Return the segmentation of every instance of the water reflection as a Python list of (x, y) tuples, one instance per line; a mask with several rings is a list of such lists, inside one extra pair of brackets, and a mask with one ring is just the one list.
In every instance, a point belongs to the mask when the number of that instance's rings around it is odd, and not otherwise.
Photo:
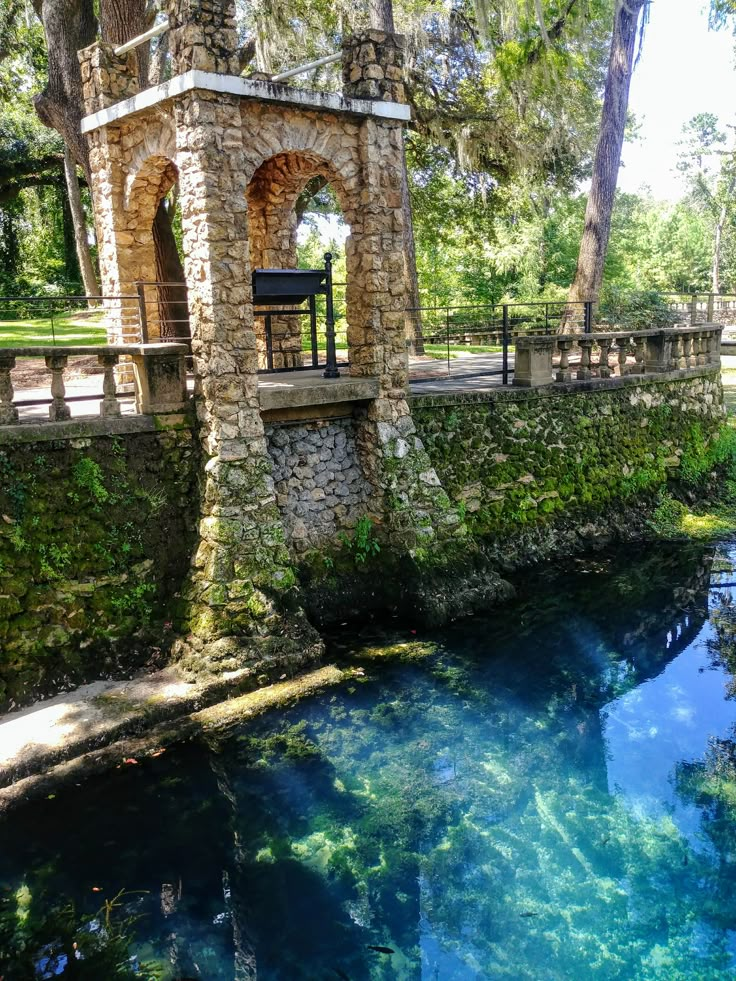
[(736, 632), (731, 603), (732, 555), (698, 548), (583, 562), (531, 579), (515, 607), (422, 640), (433, 652), (422, 659), (376, 663), (374, 650), (346, 650), (366, 668), (362, 678), (210, 745), (193, 745), (136, 767), (124, 768), (13, 817), (2, 830), (0, 879), (14, 891), (25, 881), (33, 898), (72, 896), (80, 915), (123, 886), (150, 891), (130, 901), (130, 912), (140, 913), (136, 955), (156, 964), (162, 978), (365, 979), (624, 979), (723, 978), (733, 972), (736, 911), (736, 706), (732, 688)]

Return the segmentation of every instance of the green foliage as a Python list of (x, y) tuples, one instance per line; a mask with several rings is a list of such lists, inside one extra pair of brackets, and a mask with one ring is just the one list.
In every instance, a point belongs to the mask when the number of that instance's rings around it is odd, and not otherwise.
[(72, 472), (76, 490), (70, 491), (68, 496), (74, 501), (79, 502), (79, 493), (83, 493), (94, 502), (95, 510), (99, 510), (101, 506), (110, 500), (110, 494), (104, 484), (102, 469), (98, 463), (88, 457), (83, 457), (75, 465)]
[(357, 522), (351, 536), (344, 533), (340, 534), (340, 539), (345, 547), (352, 555), (357, 565), (362, 565), (369, 559), (378, 555), (381, 549), (380, 544), (374, 536), (374, 525), (369, 516), (363, 515)]
[(663, 495), (653, 515), (652, 523), (657, 534), (666, 539), (676, 538), (682, 536), (682, 525), (683, 519), (688, 512), (687, 507), (681, 502), (668, 495)]
[(678, 317), (656, 290), (646, 290), (633, 292), (610, 286), (602, 293), (599, 311), (602, 326), (619, 327), (634, 330), (672, 326)]
[(122, 890), (93, 915), (80, 913), (72, 903), (33, 893), (26, 885), (11, 893), (0, 893), (0, 959), (4, 981), (28, 981), (33, 978), (66, 975), (86, 981), (155, 981), (162, 975), (153, 965), (139, 964), (131, 959), (130, 950), (136, 918), (125, 911), (124, 902), (129, 895)]

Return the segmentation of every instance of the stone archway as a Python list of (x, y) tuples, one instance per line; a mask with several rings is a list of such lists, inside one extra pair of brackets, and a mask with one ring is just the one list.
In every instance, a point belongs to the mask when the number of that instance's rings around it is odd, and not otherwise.
[(127, 227), (132, 239), (127, 265), (132, 285), (143, 283), (147, 321), (148, 338), (185, 338), (189, 336), (189, 326), (186, 289), (181, 273), (181, 257), (175, 255), (177, 269), (170, 271), (171, 260), (167, 253), (177, 248), (170, 227), (161, 229), (162, 216), (164, 227), (169, 220), (161, 214), (160, 205), (178, 181), (178, 169), (170, 157), (157, 153), (145, 158), (137, 169), (128, 176), (125, 188), (125, 208)]
[[(351, 229), (355, 220), (355, 204), (340, 175), (327, 159), (311, 151), (299, 150), (283, 150), (266, 159), (255, 171), (247, 189), (250, 263), (251, 268), (296, 268), (298, 216), (296, 212), (297, 200), (312, 179), (320, 177), (333, 189), (341, 208), (345, 222)], [(274, 366), (279, 367), (293, 367), (302, 365), (301, 328), (298, 317), (273, 318), (272, 331), (274, 342)], [(265, 342), (262, 322), (258, 319), (256, 323), (256, 333), (259, 349), (259, 362), (263, 365), (265, 354)], [(348, 266), (348, 282), (352, 277), (353, 270)]]

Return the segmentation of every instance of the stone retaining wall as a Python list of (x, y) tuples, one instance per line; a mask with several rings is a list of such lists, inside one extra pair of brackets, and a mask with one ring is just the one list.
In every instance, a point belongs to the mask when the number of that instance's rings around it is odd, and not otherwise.
[[(234, 504), (247, 506), (255, 529), (265, 529), (282, 550), (291, 607), (306, 625), (288, 653), (274, 646), (269, 663), (296, 665), (312, 633), (304, 611), (321, 620), (402, 610), (419, 623), (453, 617), (496, 601), (509, 590), (497, 573), (599, 543), (643, 534), (659, 490), (710, 465), (708, 448), (724, 420), (719, 370), (699, 368), (670, 375), (631, 377), (526, 390), (496, 389), (484, 392), (414, 396), (396, 437), (388, 426), (385, 446), (388, 472), (405, 464), (410, 440), (425, 469), (419, 475), (446, 501), (441, 517), (458, 529), (454, 551), (444, 554), (432, 541), (408, 554), (396, 530), (397, 520), (424, 521), (416, 493), (409, 502), (373, 482), (363, 412), (344, 419), (325, 406), (323, 419), (266, 421), (263, 458), (256, 477), (269, 497), (255, 498), (248, 483), (232, 487)], [(177, 417), (176, 428), (160, 431), (161, 419), (137, 417), (0, 428), (0, 706), (83, 681), (123, 673), (163, 654), (186, 624), (186, 583), (192, 560), (199, 561), (206, 539), (198, 525), (202, 454), (186, 417)], [(239, 566), (261, 568), (265, 551), (255, 534), (233, 542)], [(278, 622), (264, 617), (263, 642), (279, 637)], [(214, 590), (208, 595), (212, 616), (218, 616), (222, 601)], [(233, 587), (232, 573), (215, 568), (226, 589)]]
[(676, 478), (683, 458), (719, 429), (725, 414), (719, 370), (691, 372), (691, 377), (614, 380), (524, 391), (507, 390), (451, 396), (421, 396), (412, 398), (412, 410), (418, 432), (447, 493), (460, 508), (475, 535), (510, 535), (524, 526), (583, 512), (589, 517), (609, 506), (665, 485), (668, 479)]
[(84, 435), (85, 424), (69, 423), (73, 438), (27, 438), (46, 427), (15, 427), (27, 441), (0, 442), (0, 707), (39, 694), (56, 692), (81, 681), (115, 675), (142, 664), (174, 638), (172, 627), (178, 592), (188, 571), (196, 533), (198, 452), (191, 429), (121, 432), (116, 435)]
[(303, 423), (296, 425), (270, 424), (265, 427), (269, 453), (272, 459), (277, 502), (282, 518), (288, 542), (295, 553), (333, 543), (340, 532), (351, 530), (366, 511), (371, 494), (371, 488), (364, 476), (358, 459), (355, 426), (353, 419), (337, 419), (332, 421)]

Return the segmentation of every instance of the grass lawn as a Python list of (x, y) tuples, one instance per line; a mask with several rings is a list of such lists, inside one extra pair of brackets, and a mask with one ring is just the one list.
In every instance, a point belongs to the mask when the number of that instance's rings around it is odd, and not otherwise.
[(54, 315), (53, 332), (50, 318), (6, 320), (0, 320), (0, 348), (47, 345), (55, 344), (60, 346), (99, 345), (106, 343), (106, 332), (101, 322), (104, 315), (102, 311), (95, 312), (83, 311)]
[[(501, 353), (503, 349), (501, 345), (451, 345), (449, 354), (452, 359), (464, 354), (497, 353)], [(431, 357), (444, 359), (447, 358), (447, 345), (441, 344), (425, 344), (425, 354)]]

